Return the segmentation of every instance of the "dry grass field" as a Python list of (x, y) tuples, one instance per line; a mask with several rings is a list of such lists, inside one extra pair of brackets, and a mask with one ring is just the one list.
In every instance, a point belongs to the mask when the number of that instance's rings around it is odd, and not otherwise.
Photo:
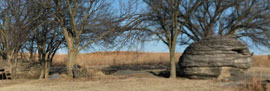
[(260, 67), (270, 67), (270, 55), (258, 55), (256, 56), (257, 55), (253, 56), (253, 66)]
[[(128, 64), (132, 65), (141, 64), (168, 64), (169, 62), (169, 53), (158, 53), (144, 52), (126, 51), (118, 51), (114, 52), (99, 52), (91, 53), (79, 54), (77, 60), (77, 64), (87, 66), (109, 65), (119, 65)], [(253, 66), (260, 67), (270, 67), (270, 56), (266, 55), (256, 55), (252, 57), (253, 61)], [(53, 62), (53, 64), (59, 65), (64, 64), (65, 59), (66, 61), (67, 56), (63, 54), (57, 54), (54, 59)], [(176, 53), (176, 62), (178, 62), (179, 58), (181, 55), (181, 53)]]
[[(241, 88), (232, 86), (225, 82), (214, 80), (195, 80), (183, 78), (178, 78), (174, 80), (152, 75), (147, 74), (143, 73), (143, 75), (122, 76), (112, 75), (105, 75), (97, 79), (89, 78), (81, 78), (75, 79), (63, 78), (56, 80), (14, 80), (8, 81), (4, 80), (0, 81), (0, 91), (249, 91), (245, 87)], [(132, 65), (132, 67), (144, 67), (139, 65), (145, 65), (169, 64), (169, 53), (151, 53), (141, 52), (123, 51), (120, 52), (101, 52), (82, 54), (78, 55), (77, 64), (87, 67), (106, 67), (116, 65), (121, 66), (128, 65)], [(253, 56), (253, 68), (248, 71), (254, 74), (265, 72), (265, 74), (270, 74), (270, 60), (269, 56), (263, 55), (258, 56)], [(65, 62), (67, 56), (62, 54), (57, 54), (54, 59), (53, 62), (54, 65), (64, 65), (64, 60)], [(176, 53), (176, 62), (177, 62), (182, 53)], [(260, 86), (256, 82), (255, 85)], [(254, 85), (251, 86), (253, 89)]]
[[(79, 54), (77, 58), (77, 64), (82, 65), (88, 66), (99, 65), (116, 65), (131, 64), (135, 64), (133, 65), (140, 64), (165, 64), (169, 63), (169, 54), (167, 53), (150, 53), (142, 52), (128, 51), (124, 51), (118, 52), (120, 51), (117, 51), (113, 52), (97, 52), (93, 53)], [(60, 54), (56, 55), (53, 61), (53, 64), (63, 64), (67, 57), (67, 56), (63, 54)], [(178, 59), (181, 55), (181, 53), (176, 53), (176, 60), (178, 63)]]
[(75, 80), (55, 80), (51, 81), (41, 80), (32, 80), (28, 81), (24, 80), (20, 81), (16, 81), (2, 82), (0, 81), (0, 91), (232, 91), (235, 89), (231, 88), (225, 88), (222, 83), (213, 81), (214, 80), (195, 80), (197, 81), (186, 79), (176, 79), (176, 80), (161, 78), (134, 78), (130, 77), (132, 78), (120, 79), (110, 79), (93, 81), (85, 79)]

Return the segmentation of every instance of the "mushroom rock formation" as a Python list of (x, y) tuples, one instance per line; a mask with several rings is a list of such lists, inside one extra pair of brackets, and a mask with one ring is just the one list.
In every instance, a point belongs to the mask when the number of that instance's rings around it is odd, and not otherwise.
[(248, 47), (243, 43), (233, 36), (211, 36), (194, 43), (191, 44), (184, 52), (179, 61), (179, 70), (180, 74), (190, 78), (198, 79), (209, 78), (226, 79), (230, 77), (240, 75), (246, 70), (252, 66), (252, 62), (250, 53), (249, 52)]

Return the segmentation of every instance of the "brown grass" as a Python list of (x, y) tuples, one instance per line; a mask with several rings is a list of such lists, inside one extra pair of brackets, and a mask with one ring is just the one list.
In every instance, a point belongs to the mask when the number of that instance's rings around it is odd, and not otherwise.
[(260, 67), (270, 67), (270, 55), (260, 55), (256, 56), (253, 56), (253, 66)]
[(269, 85), (268, 81), (270, 70), (269, 70), (270, 68), (262, 67), (252, 67), (252, 68), (248, 70), (248, 73), (253, 75), (251, 79), (249, 78), (248, 78), (242, 82), (244, 83), (239, 86), (237, 91), (270, 91), (270, 83)]
[(248, 82), (249, 81), (244, 82), (244, 84), (239, 87), (239, 91), (267, 91), (270, 89), (263, 87), (262, 83), (262, 79), (260, 78), (252, 78), (252, 80)]
[[(82, 54), (78, 55), (77, 60), (77, 64), (82, 65), (88, 65), (86, 66), (95, 65), (116, 65), (131, 64), (135, 64), (133, 65), (140, 64), (165, 64), (169, 63), (169, 54), (167, 53), (154, 53), (138, 52), (126, 51), (122, 51), (120, 52), (102, 52), (90, 53)], [(64, 62), (67, 58), (67, 56), (63, 54), (59, 54), (57, 55), (56, 55), (53, 61), (54, 64), (63, 64)], [(179, 56), (180, 58), (181, 53), (176, 53), (176, 60), (178, 63)]]
[[(113, 65), (132, 64), (168, 64), (169, 62), (169, 53), (164, 53), (144, 52), (126, 51), (116, 51), (114, 52), (100, 52), (90, 53), (80, 54), (78, 55), (77, 64), (82, 65), (88, 66), (95, 65)], [(252, 57), (253, 61), (253, 66), (258, 67), (270, 67), (270, 56), (266, 55), (256, 55)], [(64, 64), (64, 63), (67, 58), (68, 57), (64, 54), (57, 54), (54, 59), (53, 62), (54, 64), (58, 64), (59, 65)], [(181, 53), (176, 53), (176, 62), (178, 62), (179, 58), (181, 55)]]
[[(94, 81), (85, 79), (77, 80), (29, 80), (14, 82), (12, 84), (7, 85), (3, 84), (5, 86), (0, 87), (0, 91), (234, 91), (234, 89), (230, 88), (225, 88), (220, 85), (222, 83), (218, 83), (214, 81), (208, 80), (198, 80), (180, 79), (176, 79), (154, 78), (136, 78), (130, 77), (132, 78), (120, 79), (112, 79), (98, 80)], [(8, 83), (0, 81), (0, 85), (2, 83)], [(11, 83), (11, 81), (7, 82)]]

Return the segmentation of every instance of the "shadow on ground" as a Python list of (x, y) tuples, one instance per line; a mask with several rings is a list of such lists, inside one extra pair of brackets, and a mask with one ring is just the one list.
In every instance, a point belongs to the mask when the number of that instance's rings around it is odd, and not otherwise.
[[(140, 74), (151, 75), (157, 77), (162, 77), (167, 78), (170, 76), (170, 72), (169, 69), (170, 65), (168, 64), (158, 64), (156, 65), (121, 65), (105, 67), (106, 68), (101, 69), (103, 73), (104, 72), (107, 75), (131, 75)], [(177, 75), (178, 77), (182, 77), (181, 75)]]

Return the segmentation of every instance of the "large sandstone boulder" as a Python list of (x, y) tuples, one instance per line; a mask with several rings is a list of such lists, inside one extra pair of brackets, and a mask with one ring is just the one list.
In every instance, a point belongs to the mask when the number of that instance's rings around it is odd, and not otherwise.
[(226, 36), (221, 37), (217, 36), (213, 36), (204, 39), (198, 42), (192, 43), (184, 52), (179, 61), (179, 70), (180, 74), (191, 78), (214, 78), (223, 79), (243, 74), (244, 71), (251, 67), (251, 56), (249, 52), (248, 47), (243, 43), (232, 36)]

